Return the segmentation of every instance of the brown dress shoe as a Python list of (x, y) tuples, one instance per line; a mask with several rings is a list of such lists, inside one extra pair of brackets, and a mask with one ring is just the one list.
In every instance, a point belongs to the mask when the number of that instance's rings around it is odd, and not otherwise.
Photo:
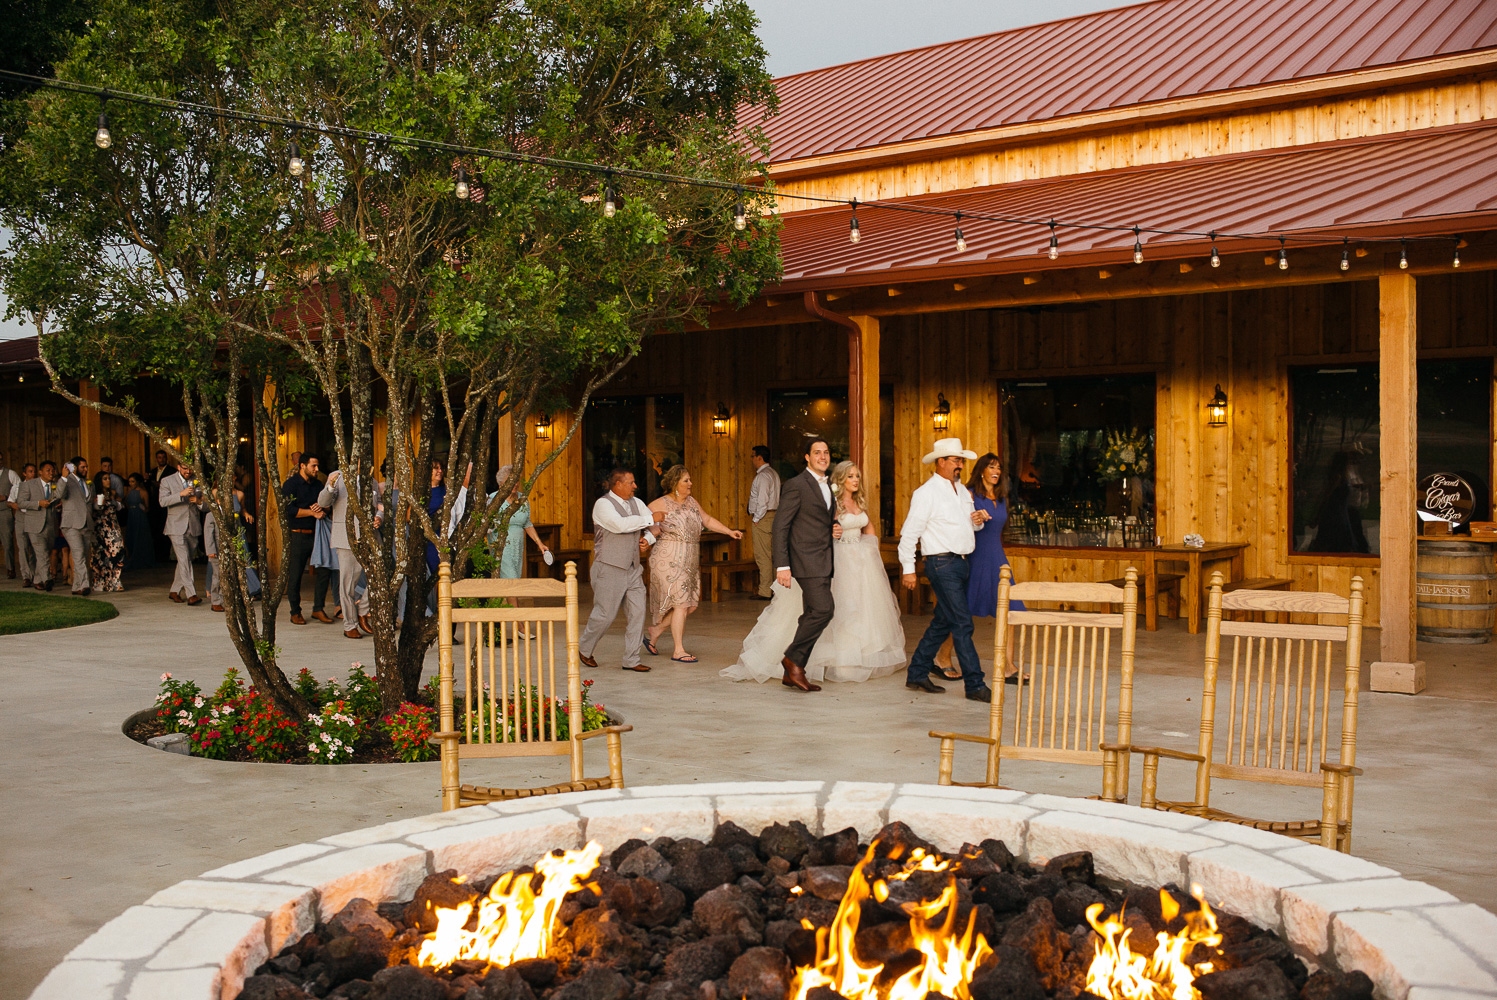
[(585, 655), (579, 654), (579, 661), (584, 665), (588, 667), (596, 668), (598, 664), (594, 658)]
[(212, 611), (221, 613), (225, 611), (225, 607), (220, 604), (214, 604), (210, 606)]
[(317, 610), (312, 613), (312, 618), (323, 623), (332, 623), (333, 619), (326, 614), (325, 611)]
[(369, 619), (369, 615), (360, 615), (358, 618), (358, 627), (364, 631), (372, 635), (375, 631)]
[(203, 602), (200, 596), (195, 595), (187, 599), (186, 603), (190, 606), (195, 606)]
[(814, 692), (822, 690), (820, 686), (809, 682), (802, 667), (796, 664), (787, 657), (783, 657), (781, 662), (784, 673), (782, 680), (783, 685), (807, 692)]
[(343, 632), (344, 636), (351, 639), (361, 639), (365, 637), (363, 633), (358, 628), (352, 628)]
[(290, 622), (295, 625), (303, 625), (307, 624), (305, 619), (300, 613), (293, 613), (290, 618)]
[(183, 598), (177, 591), (169, 592), (169, 599), (177, 603), (183, 603)]

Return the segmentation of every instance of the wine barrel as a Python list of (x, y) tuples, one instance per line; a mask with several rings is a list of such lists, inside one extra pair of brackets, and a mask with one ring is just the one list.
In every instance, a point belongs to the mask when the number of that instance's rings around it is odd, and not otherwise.
[(1420, 641), (1473, 644), (1489, 642), (1497, 625), (1497, 570), (1494, 566), (1494, 546), (1490, 543), (1458, 539), (1420, 538), (1418, 542), (1417, 577), (1417, 636)]

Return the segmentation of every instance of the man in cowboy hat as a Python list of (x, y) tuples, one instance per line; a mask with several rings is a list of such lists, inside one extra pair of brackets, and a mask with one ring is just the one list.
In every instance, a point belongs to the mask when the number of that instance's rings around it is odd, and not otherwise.
[(981, 530), (989, 515), (976, 510), (972, 496), (959, 479), (965, 461), (977, 459), (975, 452), (964, 450), (959, 437), (936, 440), (934, 450), (923, 458), (923, 464), (935, 466), (933, 475), (914, 492), (898, 548), (903, 585), (908, 591), (916, 588), (915, 556), (917, 543), (923, 556), (926, 574), (937, 601), (932, 619), (907, 668), (907, 688), (936, 694), (946, 690), (929, 679), (935, 656), (948, 635), (952, 636), (968, 700), (991, 702), (992, 692), (987, 685), (973, 641), (973, 624), (966, 598), (969, 570), (968, 557), (975, 548), (975, 530)]

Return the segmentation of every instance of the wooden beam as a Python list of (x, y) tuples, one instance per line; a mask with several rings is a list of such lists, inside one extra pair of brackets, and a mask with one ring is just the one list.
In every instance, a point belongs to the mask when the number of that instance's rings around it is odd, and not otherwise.
[[(859, 446), (852, 456), (863, 472), (865, 484), (865, 493), (871, 495), (879, 483), (880, 429), (880, 321), (876, 316), (856, 315), (849, 318), (859, 327), (858, 347), (860, 354), (859, 364), (850, 365), (850, 374), (859, 380), (858, 392), (849, 392), (849, 401), (858, 400), (858, 413), (849, 413), (850, 423), (860, 426)], [(877, 510), (870, 512), (870, 517), (877, 518)]]
[(1394, 267), (1379, 277), (1380, 318), (1379, 391), (1380, 421), (1380, 602), (1381, 654), (1371, 667), (1371, 689), (1416, 694), (1423, 688), (1423, 664), (1417, 657), (1415, 644), (1417, 532), (1416, 497), (1417, 439), (1417, 323), (1415, 277)]
[[(89, 464), (91, 470), (98, 471), (102, 454), (101, 414), (98, 410), (88, 406), (82, 406), (79, 410), (80, 423), (79, 428), (79, 453)], [(100, 397), (98, 385), (87, 380), (80, 380), (78, 394), (82, 399), (98, 403)], [(63, 460), (70, 460), (71, 456), (66, 456)]]

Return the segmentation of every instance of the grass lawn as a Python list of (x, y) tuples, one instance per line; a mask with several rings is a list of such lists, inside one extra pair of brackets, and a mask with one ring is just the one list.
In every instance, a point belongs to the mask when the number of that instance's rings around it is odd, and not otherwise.
[(33, 592), (0, 592), (0, 635), (15, 634), (65, 628), (108, 620), (117, 617), (118, 609), (110, 602), (79, 597)]

